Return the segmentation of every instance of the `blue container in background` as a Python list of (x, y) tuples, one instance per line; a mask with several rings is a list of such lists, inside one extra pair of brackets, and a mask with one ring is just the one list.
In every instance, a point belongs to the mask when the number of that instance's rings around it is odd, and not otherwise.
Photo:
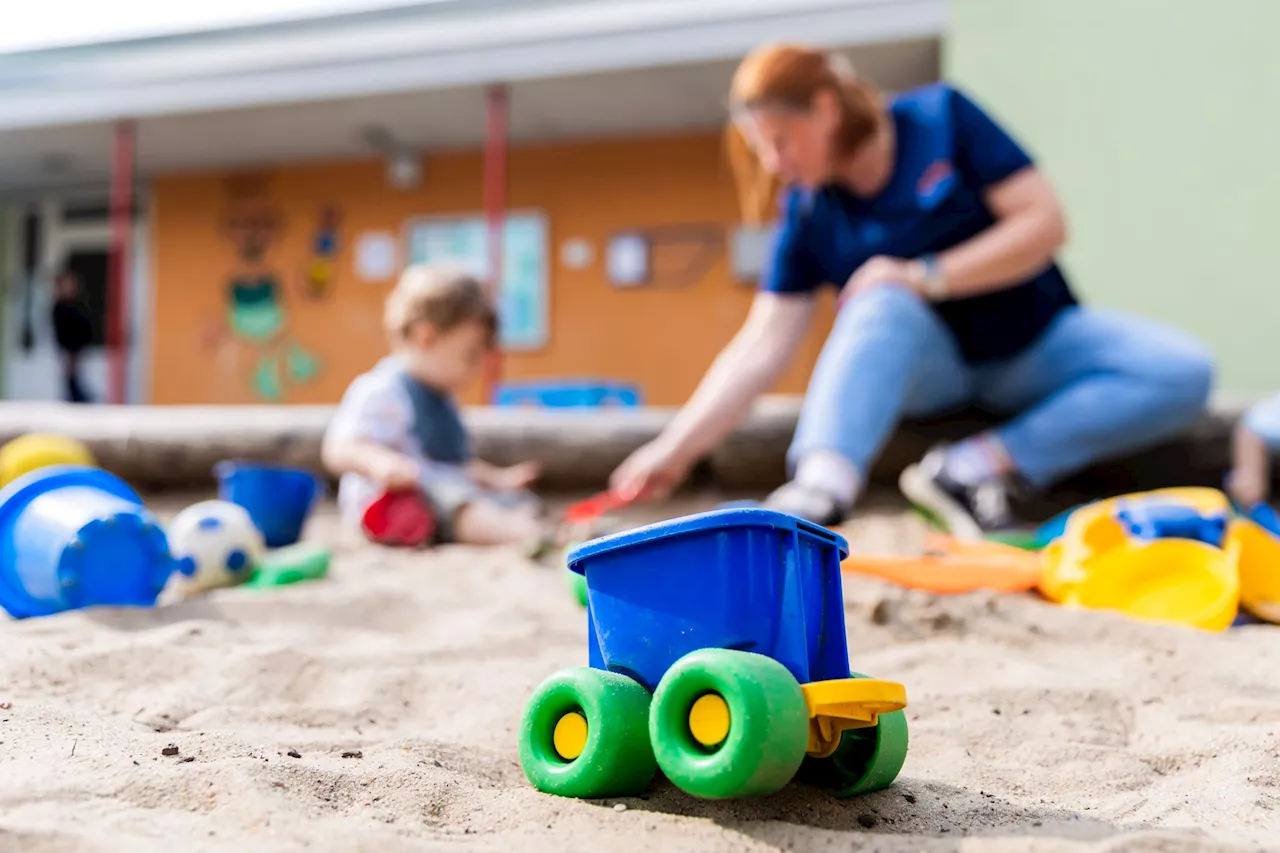
[(10, 483), (0, 493), (0, 605), (14, 618), (27, 618), (93, 606), (152, 606), (176, 567), (158, 520), (145, 508), (137, 494), (124, 481), (100, 469), (77, 466), (54, 466), (36, 470)]
[(556, 408), (638, 407), (641, 402), (640, 392), (633, 384), (588, 380), (565, 380), (561, 381), (507, 383), (499, 386), (494, 392), (494, 405), (503, 407), (522, 406), (532, 406)]
[(215, 466), (214, 473), (219, 483), (219, 498), (243, 507), (264, 536), (265, 544), (272, 549), (297, 543), (313, 506), (322, 491), (321, 481), (310, 470), (243, 461), (224, 461)]
[(683, 655), (701, 648), (734, 649), (768, 655), (783, 664), (800, 683), (852, 677), (848, 662), (840, 566), (849, 549), (843, 537), (790, 515), (760, 508), (731, 508), (697, 514), (594, 540), (572, 550), (567, 557), (570, 569), (586, 576), (590, 632), (589, 665), (624, 674), (653, 691), (666, 670)]

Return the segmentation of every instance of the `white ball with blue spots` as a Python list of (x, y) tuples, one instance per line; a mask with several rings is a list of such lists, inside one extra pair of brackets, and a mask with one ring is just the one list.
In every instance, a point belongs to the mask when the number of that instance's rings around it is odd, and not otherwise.
[(225, 501), (211, 500), (194, 504), (176, 515), (168, 527), (168, 537), (171, 554), (179, 563), (177, 582), (191, 592), (236, 585), (248, 579), (254, 567), (262, 558), (266, 550), (262, 534), (253, 523), (247, 511), (238, 505)]

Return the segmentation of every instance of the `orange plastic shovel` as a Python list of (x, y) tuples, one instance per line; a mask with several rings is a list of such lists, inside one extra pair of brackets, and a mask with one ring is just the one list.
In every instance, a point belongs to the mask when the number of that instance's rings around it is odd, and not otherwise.
[(1013, 546), (989, 542), (962, 542), (947, 536), (931, 535), (926, 540), (927, 553), (917, 556), (851, 555), (841, 566), (846, 571), (876, 577), (904, 587), (942, 594), (957, 594), (985, 589), (1000, 592), (1023, 592), (1035, 589), (1040, 581), (1041, 571), (1039, 555)]

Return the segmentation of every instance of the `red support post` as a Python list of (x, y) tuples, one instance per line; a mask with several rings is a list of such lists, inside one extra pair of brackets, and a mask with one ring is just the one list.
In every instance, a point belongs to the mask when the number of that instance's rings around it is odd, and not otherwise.
[(134, 195), (135, 129), (132, 122), (120, 121), (115, 125), (110, 205), (110, 247), (106, 312), (106, 337), (109, 366), (109, 400), (113, 405), (127, 402), (127, 377), (129, 346), (129, 287), (133, 225)]
[[(507, 197), (507, 148), (509, 101), (507, 87), (495, 84), (487, 90), (487, 132), (483, 173), (485, 217), (487, 225), (490, 275), (489, 280), (490, 295), (495, 304), (500, 304), (503, 263), (503, 227), (506, 219)], [(500, 347), (495, 347), (486, 362), (485, 377), (485, 404), (492, 404), (502, 373), (502, 357)]]

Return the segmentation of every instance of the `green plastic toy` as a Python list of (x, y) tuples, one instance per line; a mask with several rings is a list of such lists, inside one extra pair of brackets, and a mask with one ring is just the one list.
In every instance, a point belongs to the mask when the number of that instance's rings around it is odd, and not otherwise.
[(585, 607), (587, 603), (587, 585), (585, 575), (571, 571), (568, 567), (568, 562), (567, 558), (570, 551), (580, 543), (571, 543), (565, 547), (562, 556), (562, 562), (564, 569), (566, 583), (572, 595), (579, 605)]
[(331, 549), (314, 543), (301, 542), (296, 544), (271, 551), (258, 564), (245, 586), (258, 589), (271, 588), (324, 578), (328, 574), (331, 558)]

